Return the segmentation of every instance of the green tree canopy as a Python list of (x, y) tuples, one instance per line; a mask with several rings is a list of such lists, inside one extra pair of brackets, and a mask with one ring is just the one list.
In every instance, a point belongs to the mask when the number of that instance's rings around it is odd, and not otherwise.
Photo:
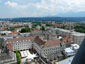
[(43, 25), (40, 30), (45, 31), (45, 27)]
[(30, 28), (24, 28), (19, 32), (23, 33), (30, 32)]
[(81, 24), (83, 25), (77, 25), (74, 27), (76, 32), (85, 33), (85, 25)]
[(20, 64), (21, 60), (21, 59), (20, 55), (18, 51), (16, 51), (16, 52), (17, 64)]

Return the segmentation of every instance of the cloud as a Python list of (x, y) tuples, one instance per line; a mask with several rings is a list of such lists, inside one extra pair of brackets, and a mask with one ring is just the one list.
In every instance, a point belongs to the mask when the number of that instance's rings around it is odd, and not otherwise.
[(64, 11), (75, 10), (76, 8), (77, 11), (81, 9), (85, 8), (85, 1), (83, 0), (40, 0), (42, 1), (34, 4), (33, 2), (32, 5), (33, 3), (35, 7), (41, 9), (39, 8), (43, 9), (46, 9), (52, 11)]
[[(75, 12), (83, 12), (81, 11), (85, 12), (85, 1), (83, 0), (8, 0), (10, 1), (5, 1), (5, 5), (8, 5), (6, 7), (8, 8), (9, 6), (11, 10), (8, 11), (8, 12), (12, 10), (13, 11), (14, 11), (17, 15), (20, 14), (18, 15), (22, 16), (20, 15), (25, 16), (54, 16), (60, 13)], [(20, 12), (17, 14), (17, 12), (17, 11)]]
[[(28, 4), (23, 5), (17, 4), (20, 2), (16, 3), (18, 2), (13, 2), (9, 1), (5, 2), (5, 4), (11, 7), (22, 8), (29, 8), (29, 7), (33, 8), (34, 6), (35, 10), (37, 9), (41, 9), (43, 11), (55, 12), (59, 13), (57, 12), (62, 12), (75, 11), (75, 10), (79, 12), (80, 11), (85, 11), (85, 1), (83, 0), (39, 0), (41, 1), (33, 2), (34, 1), (28, 2)], [(25, 1), (27, 0), (22, 0)]]
[(15, 2), (12, 2), (8, 1), (4, 3), (7, 5), (13, 7), (17, 7), (19, 5)]
[[(85, 13), (85, 1), (83, 0), (41, 0), (40, 2), (32, 3), (27, 6), (32, 7), (34, 7), (36, 11), (37, 10), (40, 10), (40, 13), (36, 14), (38, 15), (42, 13), (42, 14), (47, 15), (45, 14), (50, 15), (55, 15), (60, 13), (73, 12), (83, 12), (84, 11)], [(42, 16), (42, 15), (41, 14), (41, 16)]]
[(24, 5), (20, 5), (16, 2), (7, 1), (6, 3), (5, 1), (5, 5), (12, 7), (21, 8), (26, 8), (28, 6)]

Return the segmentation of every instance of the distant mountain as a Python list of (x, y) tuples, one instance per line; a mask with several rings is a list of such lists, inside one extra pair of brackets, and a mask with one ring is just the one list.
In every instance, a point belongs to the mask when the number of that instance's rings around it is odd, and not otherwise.
[(85, 12), (68, 12), (64, 13), (60, 13), (56, 16), (63, 17), (85, 17)]
[(85, 21), (85, 17), (25, 17), (21, 18), (12, 18), (0, 19), (0, 20), (4, 20), (15, 21), (73, 21), (74, 22)]

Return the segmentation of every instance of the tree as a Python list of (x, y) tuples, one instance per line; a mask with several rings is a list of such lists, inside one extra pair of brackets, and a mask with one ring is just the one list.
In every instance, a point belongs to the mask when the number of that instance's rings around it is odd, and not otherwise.
[(81, 25), (77, 25), (74, 27), (76, 32), (85, 33), (85, 27), (82, 23)]
[(52, 24), (46, 24), (46, 26), (52, 26)]
[(30, 28), (24, 28), (19, 32), (23, 33), (30, 32)]
[(7, 28), (4, 30), (13, 31), (16, 29), (13, 27), (9, 27), (11, 28)]
[(18, 51), (16, 51), (16, 52), (17, 64), (20, 64), (21, 60), (21, 59), (20, 55)]
[(1, 50), (2, 46), (0, 43), (0, 48)]
[(42, 31), (45, 31), (45, 27), (43, 25), (41, 28)]
[(41, 23), (40, 23), (36, 22), (38, 23), (32, 25), (32, 28), (36, 28), (38, 25), (41, 26)]

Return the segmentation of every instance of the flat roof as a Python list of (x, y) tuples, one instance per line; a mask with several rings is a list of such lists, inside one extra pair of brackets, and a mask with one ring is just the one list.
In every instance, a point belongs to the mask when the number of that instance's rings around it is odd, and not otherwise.
[(70, 53), (68, 52), (73, 52), (75, 51), (71, 49), (71, 47), (63, 49), (66, 51), (64, 52)]
[(77, 44), (71, 44), (71, 46), (75, 49), (79, 49), (80, 46)]
[[(85, 36), (85, 34), (83, 33), (81, 33), (73, 31), (72, 34), (72, 35), (81, 36)], [(65, 32), (72, 32), (69, 30), (62, 29), (58, 28), (55, 28), (55, 30), (59, 30)]]
[(26, 51), (20, 51), (21, 57), (26, 57), (26, 59), (35, 59), (33, 58), (38, 56), (35, 54), (31, 54), (29, 50), (24, 50)]
[(72, 32), (72, 35), (81, 36), (85, 36), (85, 34), (83, 33), (76, 32)]
[(73, 55), (72, 57), (70, 57), (58, 62), (55, 63), (57, 64), (71, 64), (72, 61), (74, 57)]

